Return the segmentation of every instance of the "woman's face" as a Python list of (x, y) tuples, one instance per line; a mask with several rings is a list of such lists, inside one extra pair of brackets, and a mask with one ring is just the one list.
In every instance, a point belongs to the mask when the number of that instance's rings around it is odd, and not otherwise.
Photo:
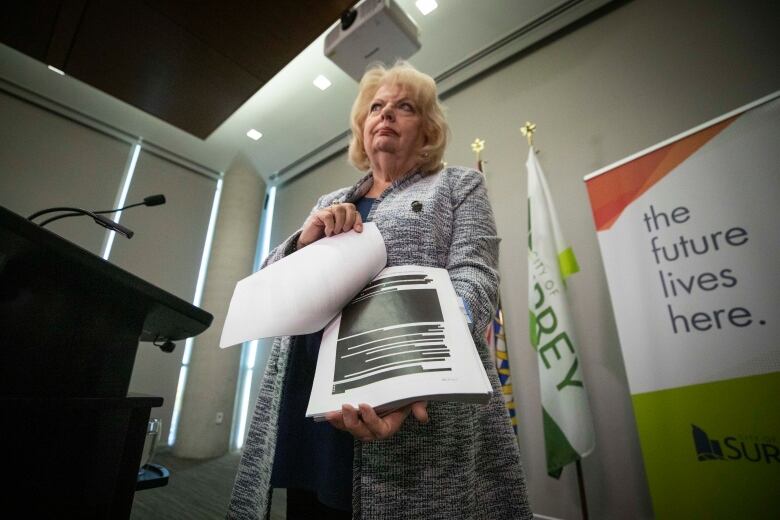
[(425, 141), (422, 130), (422, 121), (419, 110), (407, 89), (403, 85), (392, 84), (380, 86), (370, 103), (363, 131), (364, 148), (372, 165), (381, 154), (391, 154), (398, 160), (402, 162), (416, 162), (419, 158), (419, 151)]

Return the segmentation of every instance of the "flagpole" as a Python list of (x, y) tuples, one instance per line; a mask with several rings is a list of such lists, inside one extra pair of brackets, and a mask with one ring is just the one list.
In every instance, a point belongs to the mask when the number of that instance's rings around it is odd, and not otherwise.
[(481, 153), (484, 149), (484, 145), (485, 141), (478, 138), (476, 138), (474, 142), (470, 145), (472, 150), (476, 155), (477, 163), (477, 168), (480, 172), (484, 174), (483, 167), (483, 162), (481, 157)]
[(584, 486), (584, 481), (581, 463), (581, 459), (576, 461), (576, 466), (578, 485), (580, 501), (581, 505), (582, 515), (583, 520), (588, 520), (589, 516), (588, 514), (587, 501)]
[[(582, 520), (588, 520), (589, 518), (586, 495), (584, 485), (584, 479), (581, 462), (579, 458), (575, 461), (578, 489), (582, 515)], [(536, 124), (529, 121), (526, 121), (525, 125), (520, 129), (522, 134), (526, 137), (529, 146), (532, 151), (534, 151), (534, 136), (536, 129)]]
[(536, 124), (535, 124), (527, 120), (525, 124), (520, 130), (521, 132), (527, 139), (529, 147), (532, 149), (534, 148), (533, 138), (536, 130)]

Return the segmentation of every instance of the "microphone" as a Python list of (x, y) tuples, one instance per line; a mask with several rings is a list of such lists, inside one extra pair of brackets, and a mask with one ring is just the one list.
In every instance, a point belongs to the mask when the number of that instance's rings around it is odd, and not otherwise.
[(124, 207), (110, 210), (95, 211), (96, 214), (101, 214), (112, 213), (135, 207), (142, 205), (149, 206), (154, 206), (161, 205), (166, 203), (166, 197), (162, 194), (158, 194), (145, 197), (142, 202), (137, 203), (125, 206)]
[(83, 215), (91, 216), (99, 225), (118, 232), (128, 238), (132, 237), (134, 233), (127, 228), (101, 215), (106, 214), (113, 213), (141, 205), (150, 206), (155, 206), (165, 204), (166, 198), (162, 193), (145, 197), (142, 202), (131, 204), (120, 208), (90, 212), (79, 208), (61, 207), (50, 208), (36, 212), (28, 217), (30, 221), (42, 215), (55, 212), (65, 211), (66, 213), (54, 216), (40, 223), (39, 226), (43, 227), (52, 222), (67, 217)]
[(165, 195), (161, 194), (154, 195), (148, 196), (144, 198), (143, 204), (147, 206), (155, 206), (164, 204), (166, 201)]

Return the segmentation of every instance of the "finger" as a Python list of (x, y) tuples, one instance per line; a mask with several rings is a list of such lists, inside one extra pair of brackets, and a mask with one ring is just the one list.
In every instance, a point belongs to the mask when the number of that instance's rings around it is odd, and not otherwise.
[(360, 406), (361, 415), (365, 424), (374, 436), (378, 439), (387, 439), (396, 433), (401, 427), (409, 413), (409, 407), (405, 407), (388, 413), (380, 417), (376, 414), (375, 410), (366, 404)]
[(342, 413), (345, 429), (358, 439), (365, 441), (373, 440), (375, 438), (371, 431), (369, 430), (361, 420), (356, 409), (350, 405), (346, 404), (342, 406)]
[(363, 231), (363, 225), (362, 218), (359, 212), (356, 212), (356, 218), (353, 227), (354, 230), (359, 233)]
[(322, 211), (321, 210), (309, 216), (304, 223), (299, 240), (299, 247), (308, 245), (318, 240), (324, 236), (325, 223), (321, 216)]
[(334, 215), (330, 209), (326, 209), (319, 212), (317, 216), (323, 224), (324, 228), (324, 232), (325, 236), (331, 236), (334, 228)]
[(350, 204), (346, 209), (345, 220), (341, 231), (346, 232), (352, 230), (354, 226), (356, 217), (360, 217), (353, 205)]
[(430, 419), (427, 410), (427, 401), (421, 401), (419, 402), (412, 403), (411, 408), (411, 412), (415, 419), (421, 423), (424, 424), (428, 423)]
[(407, 417), (408, 417), (410, 408), (408, 406), (397, 410), (395, 410), (383, 416), (382, 418), (385, 423), (388, 430), (385, 439), (395, 434), (402, 426)]
[(341, 205), (332, 206), (331, 210), (334, 216), (334, 220), (333, 235), (338, 234), (342, 232), (346, 215), (346, 208), (340, 204)]
[(330, 412), (325, 415), (325, 419), (335, 428), (346, 431), (346, 427), (345, 427), (342, 414), (338, 412)]
[(372, 407), (366, 404), (361, 404), (359, 407), (362, 420), (367, 429), (378, 439), (384, 439), (388, 437), (392, 434), (390, 425), (382, 418), (380, 418)]

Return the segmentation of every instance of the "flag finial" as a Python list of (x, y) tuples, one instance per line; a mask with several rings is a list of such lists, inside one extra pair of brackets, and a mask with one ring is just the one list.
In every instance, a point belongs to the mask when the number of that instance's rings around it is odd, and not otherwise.
[(533, 136), (536, 130), (536, 124), (529, 121), (526, 121), (525, 125), (520, 129), (521, 133), (527, 138), (529, 146), (533, 148)]
[(477, 157), (477, 161), (481, 161), (481, 153), (483, 149), (484, 151), (484, 145), (485, 141), (478, 138), (476, 138), (474, 142), (471, 145), (471, 149), (475, 152)]

